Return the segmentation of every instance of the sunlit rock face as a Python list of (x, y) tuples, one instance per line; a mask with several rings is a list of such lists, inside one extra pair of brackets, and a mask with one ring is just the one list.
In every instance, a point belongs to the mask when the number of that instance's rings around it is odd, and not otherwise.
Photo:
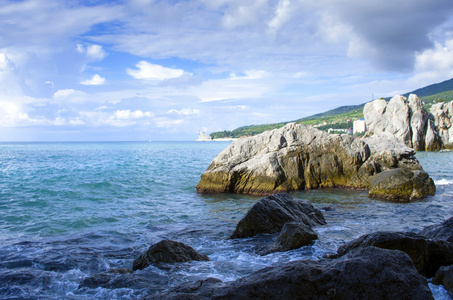
[(371, 176), (386, 170), (400, 168), (423, 171), (421, 166), (414, 156), (414, 151), (402, 143), (395, 137), (388, 133), (376, 134), (369, 138), (362, 139), (347, 135), (340, 135), (330, 134), (305, 125), (291, 123), (279, 129), (266, 132), (256, 136), (240, 139), (234, 142), (217, 156), (202, 176), (197, 188), (199, 193), (220, 192), (257, 194), (261, 195), (305, 189), (342, 187), (351, 188), (369, 188), (369, 180)]
[(444, 148), (453, 149), (453, 102), (434, 104), (431, 108), (431, 113), (427, 112), (423, 107), (421, 100), (414, 94), (410, 94), (409, 98), (399, 95), (395, 96), (388, 102), (383, 99), (378, 99), (366, 104), (364, 108), (364, 114), (368, 135), (386, 132), (393, 135), (406, 145), (418, 151), (436, 151)]

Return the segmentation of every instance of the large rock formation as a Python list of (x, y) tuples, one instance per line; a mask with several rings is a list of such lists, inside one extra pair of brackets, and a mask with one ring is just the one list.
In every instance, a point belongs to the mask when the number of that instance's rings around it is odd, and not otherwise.
[(265, 268), (245, 277), (232, 282), (224, 283), (217, 279), (211, 278), (195, 282), (187, 283), (160, 294), (145, 297), (145, 299), (276, 299), (336, 299), (340, 300), (361, 299), (434, 299), (425, 279), (418, 273), (409, 257), (402, 251), (388, 250), (372, 247), (368, 247), (354, 250), (337, 259), (325, 259), (318, 261), (304, 260), (291, 262), (281, 266)]
[(449, 149), (453, 149), (453, 101), (447, 103), (442, 103), (434, 104), (431, 108), (431, 113), (433, 116), (435, 125), (438, 131), (438, 135), (439, 135), (442, 142), (443, 148)]
[(417, 150), (437, 151), (443, 148), (453, 148), (453, 102), (436, 104), (431, 107), (431, 114), (424, 109), (421, 101), (415, 94), (411, 94), (408, 99), (400, 95), (395, 96), (388, 102), (383, 99), (378, 99), (366, 104), (364, 108), (364, 114), (368, 135), (384, 132), (391, 133), (408, 146)]
[[(227, 192), (257, 194), (271, 194), (286, 191), (330, 187), (369, 188), (369, 181), (370, 177), (383, 171), (398, 168), (424, 172), (421, 166), (414, 156), (414, 150), (406, 146), (389, 133), (381, 133), (365, 139), (355, 138), (349, 135), (334, 135), (303, 125), (291, 123), (279, 129), (262, 133), (256, 136), (240, 139), (234, 142), (216, 157), (201, 178), (197, 188), (197, 192)], [(434, 191), (434, 182), (430, 179), (424, 183), (431, 187), (429, 191)]]

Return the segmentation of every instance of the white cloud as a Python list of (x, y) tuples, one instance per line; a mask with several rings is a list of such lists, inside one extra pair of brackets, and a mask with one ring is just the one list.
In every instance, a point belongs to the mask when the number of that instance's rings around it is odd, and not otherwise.
[(2, 53), (0, 53), (0, 72), (5, 71), (10, 71), (14, 69), (14, 64), (9, 58), (6, 54)]
[(153, 64), (145, 61), (141, 61), (135, 65), (138, 69), (132, 70), (134, 69), (127, 69), (128, 74), (136, 79), (153, 80), (163, 80), (177, 78), (182, 76), (185, 72), (181, 69), (175, 69), (164, 67), (160, 65)]
[(77, 51), (82, 54), (86, 55), (89, 59), (95, 61), (99, 61), (103, 59), (107, 56), (107, 54), (103, 49), (101, 45), (96, 45), (96, 44), (85, 46), (81, 44), (77, 44)]
[(82, 91), (71, 89), (60, 89), (62, 90), (58, 90), (54, 93), (53, 98), (56, 100), (63, 100), (73, 102), (82, 102), (87, 100), (88, 98), (88, 94)]
[(280, 0), (276, 9), (274, 18), (269, 22), (269, 29), (274, 33), (280, 29), (283, 25), (291, 16), (291, 10), (290, 6), (291, 4), (290, 0)]
[(189, 115), (195, 115), (200, 114), (200, 110), (198, 109), (184, 108), (180, 110), (173, 109), (169, 110), (168, 113), (173, 114), (184, 115), (188, 116)]
[(118, 110), (114, 112), (114, 117), (119, 120), (138, 119), (147, 117), (151, 117), (154, 115), (150, 112), (144, 112), (140, 110), (133, 111), (129, 110)]
[(105, 83), (106, 79), (102, 77), (98, 74), (96, 74), (90, 79), (84, 80), (80, 82), (80, 84), (85, 85), (103, 85)]

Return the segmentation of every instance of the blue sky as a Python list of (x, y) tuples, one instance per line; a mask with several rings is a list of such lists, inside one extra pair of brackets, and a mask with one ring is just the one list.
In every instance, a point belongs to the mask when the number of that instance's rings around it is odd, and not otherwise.
[(201, 0), (171, 1), (147, 0), (112, 1), (42, 0), (8, 1), (0, 0), (0, 141), (52, 141), (195, 140), (199, 131), (231, 130), (240, 126), (293, 120), (344, 105), (360, 104), (375, 98), (403, 93), (453, 77), (453, 1), (399, 0), (392, 1), (370, 0)]

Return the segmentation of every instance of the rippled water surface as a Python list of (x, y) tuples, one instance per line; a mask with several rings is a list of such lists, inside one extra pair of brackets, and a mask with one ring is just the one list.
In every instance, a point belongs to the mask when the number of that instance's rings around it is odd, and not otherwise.
[[(236, 240), (227, 240), (238, 221), (259, 197), (227, 194), (201, 195), (196, 193), (195, 186), (213, 158), (229, 144), (222, 142), (162, 142), (138, 143), (0, 143), (0, 298), (100, 299), (123, 298), (138, 298), (144, 294), (159, 291), (187, 280), (196, 280), (210, 276), (225, 280), (233, 280), (264, 267), (302, 258), (316, 259), (335, 251), (339, 245), (363, 234), (378, 230), (402, 230), (416, 232), (428, 225), (441, 222), (453, 215), (453, 152), (421, 153), (416, 154), (424, 168), (436, 182), (437, 192), (435, 196), (413, 203), (392, 203), (368, 198), (366, 192), (345, 190), (318, 190), (293, 193), (295, 197), (309, 200), (318, 208), (323, 208), (328, 225), (315, 228), (320, 238), (314, 245), (287, 252), (260, 256), (255, 253), (265, 244), (265, 237)], [(194, 262), (174, 265), (159, 269), (152, 267), (136, 272), (141, 279), (131, 282), (124, 278), (122, 282), (101, 287), (82, 284), (89, 276), (118, 268), (131, 268), (133, 260), (150, 246), (166, 237), (183, 242), (212, 258), (210, 262)], [(444, 290), (433, 287), (437, 299), (447, 298)]]

